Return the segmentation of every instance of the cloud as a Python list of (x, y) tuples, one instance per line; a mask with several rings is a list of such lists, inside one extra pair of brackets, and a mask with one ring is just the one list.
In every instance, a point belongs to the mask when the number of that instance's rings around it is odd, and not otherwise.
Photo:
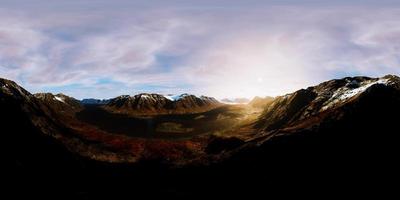
[(288, 8), (272, 9), (262, 13), (255, 13), (247, 15), (243, 18), (225, 26), (218, 25), (221, 29), (214, 32), (222, 37), (215, 39), (213, 44), (193, 54), (187, 64), (189, 70), (188, 79), (202, 92), (206, 92), (214, 96), (243, 96), (250, 97), (256, 95), (278, 95), (312, 85), (328, 79), (353, 75), (381, 76), (389, 73), (400, 74), (399, 45), (400, 33), (398, 29), (399, 9), (346, 8), (321, 8), (317, 9), (303, 8)]
[(9, 74), (14, 74), (14, 76), (25, 71), (29, 71), (36, 67), (31, 64), (43, 61), (40, 54), (37, 53), (41, 45), (46, 38), (39, 32), (34, 30), (23, 24), (18, 21), (4, 19), (0, 21), (0, 66)]
[[(254, 1), (253, 4), (234, 3), (227, 7), (224, 1), (191, 4), (174, 2), (166, 4), (124, 1), (111, 4), (106, 1), (98, 1), (97, 5), (86, 1), (73, 1), (58, 3), (42, 1), (33, 5), (25, 4), (21, 5), (10, 1), (5, 3), (0, 13), (0, 76), (15, 80), (33, 92), (40, 91), (60, 91), (79, 98), (91, 96), (103, 98), (144, 91), (168, 93), (187, 92), (210, 95), (220, 98), (241, 96), (250, 97), (257, 95), (279, 95), (329, 79), (353, 75), (379, 76), (390, 73), (400, 74), (399, 60), (400, 46), (400, 6), (377, 6), (371, 3), (364, 6), (312, 4), (307, 1), (303, 6), (293, 2), (267, 4), (263, 1)], [(100, 80), (109, 80), (103, 84)]]
[[(87, 19), (72, 25), (68, 14), (61, 14), (56, 21), (46, 18), (39, 22), (20, 15), (18, 20), (11, 21), (12, 16), (2, 16), (0, 27), (0, 51), (1, 55), (0, 59), (3, 75), (14, 79), (21, 79), (25, 82), (36, 85), (56, 85), (74, 83), (90, 83), (104, 76), (127, 81), (134, 78), (135, 74), (142, 74), (149, 70), (154, 70), (156, 53), (163, 45), (174, 25), (172, 20), (158, 20), (145, 23), (141, 19), (127, 23), (120, 23), (117, 27), (112, 26), (92, 25), (93, 17), (77, 17), (72, 14), (74, 18)], [(66, 31), (65, 26), (71, 29)], [(99, 32), (92, 31), (94, 28)]]

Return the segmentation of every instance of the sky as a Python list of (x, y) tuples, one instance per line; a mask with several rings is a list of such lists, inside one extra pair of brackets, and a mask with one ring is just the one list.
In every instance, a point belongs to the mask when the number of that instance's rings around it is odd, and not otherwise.
[(348, 0), (328, 1), (306, 0), (184, 0), (145, 0), (141, 1), (129, 0), (0, 0), (0, 77), (14, 80), (32, 93), (41, 92), (63, 93), (78, 98), (109, 98), (124, 94), (134, 94), (145, 92), (168, 94), (188, 93), (211, 96), (221, 99), (226, 98), (283, 95), (330, 79), (361, 75), (376, 77), (388, 74), (400, 75), (400, 1), (386, 0), (374, 1)]

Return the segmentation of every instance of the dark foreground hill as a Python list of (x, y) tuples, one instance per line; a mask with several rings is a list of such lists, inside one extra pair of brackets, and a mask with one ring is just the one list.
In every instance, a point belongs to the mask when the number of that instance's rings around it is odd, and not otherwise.
[[(140, 139), (111, 135), (69, 118), (55, 117), (46, 109), (48, 105), (11, 81), (0, 79), (0, 101), (2, 133), (3, 137), (2, 145), (7, 156), (3, 160), (10, 169), (9, 187), (23, 191), (35, 188), (42, 182), (41, 188), (46, 188), (44, 193), (54, 192), (93, 196), (129, 194), (127, 195), (208, 197), (212, 195), (232, 196), (239, 195), (253, 196), (260, 195), (267, 197), (279, 191), (315, 194), (320, 191), (326, 194), (345, 194), (345, 192), (369, 194), (378, 191), (387, 194), (397, 191), (399, 174), (397, 161), (399, 149), (400, 79), (395, 76), (386, 76), (381, 78), (353, 77), (328, 81), (315, 86), (276, 98), (268, 104), (257, 120), (231, 131), (228, 136), (201, 136), (179, 141), (152, 140)], [(245, 137), (239, 137), (243, 129), (253, 132)], [(70, 119), (68, 123), (59, 119)]]

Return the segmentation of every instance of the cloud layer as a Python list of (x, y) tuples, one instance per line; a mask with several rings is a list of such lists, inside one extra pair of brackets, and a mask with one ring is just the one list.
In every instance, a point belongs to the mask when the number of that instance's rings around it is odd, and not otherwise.
[(5, 1), (0, 9), (0, 76), (15, 80), (31, 91), (63, 92), (78, 98), (91, 97), (107, 98), (122, 94), (130, 94), (141, 92), (177, 93), (184, 92), (211, 95), (219, 98), (228, 97), (251, 97), (255, 95), (279, 95), (329, 79), (356, 75), (379, 76), (386, 74), (400, 74), (400, 7), (389, 1), (382, 5), (377, 5), (372, 2), (361, 5), (347, 3), (335, 4), (313, 3), (313, 1), (278, 3), (274, 1), (252, 1), (248, 3), (230, 3), (226, 1), (216, 1), (199, 3), (174, 1), (167, 3), (152, 1), (148, 3), (128, 1), (117, 1), (112, 4), (107, 1), (29, 1), (23, 2)]

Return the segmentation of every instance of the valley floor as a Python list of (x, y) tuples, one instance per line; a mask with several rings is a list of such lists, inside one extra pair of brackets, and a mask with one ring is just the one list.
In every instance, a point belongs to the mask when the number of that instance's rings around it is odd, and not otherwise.
[(261, 112), (244, 105), (226, 105), (203, 113), (187, 114), (174, 114), (133, 116), (129, 115), (109, 112), (98, 105), (86, 105), (82, 111), (76, 113), (76, 117), (78, 120), (96, 127), (108, 133), (124, 135), (131, 137), (146, 138), (175, 139), (189, 139), (196, 135), (213, 134), (220, 134), (229, 130), (245, 122), (250, 123), (251, 119), (255, 119)]

